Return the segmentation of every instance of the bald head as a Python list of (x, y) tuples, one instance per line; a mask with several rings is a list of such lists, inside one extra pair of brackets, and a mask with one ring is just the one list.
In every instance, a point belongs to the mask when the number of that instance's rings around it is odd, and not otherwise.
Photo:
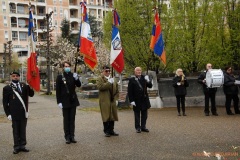
[(208, 63), (207, 65), (206, 63), (206, 70), (212, 69), (212, 64)]
[(142, 73), (142, 71), (141, 67), (137, 67), (134, 69), (135, 75), (135, 76), (140, 77)]

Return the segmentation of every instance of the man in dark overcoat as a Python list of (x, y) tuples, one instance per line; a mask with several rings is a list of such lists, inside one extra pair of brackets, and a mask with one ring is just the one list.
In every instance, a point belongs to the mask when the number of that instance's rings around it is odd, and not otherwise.
[(99, 92), (99, 102), (101, 113), (103, 124), (104, 129), (103, 130), (105, 134), (106, 137), (114, 136), (118, 136), (119, 134), (114, 131), (114, 122), (117, 121), (118, 121), (117, 106), (116, 104), (118, 100), (119, 94), (118, 85), (116, 81), (113, 77), (110, 76), (110, 67), (106, 66), (104, 66), (102, 72), (102, 74), (98, 77), (97, 81), (97, 85)]
[(7, 116), (8, 120), (12, 121), (14, 145), (13, 147), (14, 149), (13, 153), (16, 154), (20, 152), (29, 152), (29, 150), (25, 148), (26, 143), (27, 145), (26, 136), (26, 130), (28, 114), (28, 96), (33, 97), (34, 95), (34, 91), (27, 85), (25, 83), (19, 82), (20, 76), (21, 75), (17, 72), (13, 72), (10, 74), (11, 78), (11, 83), (3, 88), (3, 105), (5, 113)]
[(66, 144), (74, 143), (78, 142), (75, 139), (75, 123), (76, 107), (80, 105), (75, 89), (76, 87), (80, 87), (81, 83), (77, 74), (78, 73), (71, 73), (71, 63), (66, 61), (62, 64), (63, 69), (63, 73), (57, 76), (56, 83), (56, 95), (57, 103), (59, 108), (62, 109), (63, 117), (64, 135), (65, 133)]
[(212, 69), (212, 64), (208, 63), (206, 66), (206, 70), (199, 75), (198, 80), (198, 84), (199, 82), (202, 86), (205, 97), (205, 108), (204, 110), (205, 116), (209, 116), (209, 100), (211, 100), (211, 111), (212, 115), (217, 116), (218, 116), (217, 110), (216, 107), (215, 97), (216, 97), (217, 88), (208, 88), (206, 82), (206, 74), (208, 70)]
[(145, 132), (149, 132), (149, 131), (146, 127), (146, 122), (148, 115), (148, 109), (151, 107), (148, 94), (147, 92), (147, 88), (152, 88), (152, 84), (150, 80), (148, 75), (144, 76), (142, 74), (142, 70), (140, 67), (136, 67), (134, 71), (135, 71), (135, 76), (129, 79), (128, 88), (128, 94), (129, 100), (133, 108), (135, 120), (135, 128), (137, 133), (141, 133), (141, 131)]

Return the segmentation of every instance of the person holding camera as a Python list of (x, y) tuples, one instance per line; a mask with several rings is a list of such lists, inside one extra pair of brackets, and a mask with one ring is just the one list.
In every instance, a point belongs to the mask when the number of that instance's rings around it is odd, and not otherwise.
[(71, 63), (66, 61), (62, 64), (63, 69), (63, 73), (57, 76), (56, 83), (56, 95), (57, 103), (59, 108), (62, 109), (63, 117), (63, 122), (66, 144), (74, 143), (78, 142), (75, 139), (75, 123), (76, 107), (80, 105), (75, 90), (76, 87), (80, 87), (81, 83), (77, 74), (78, 73), (72, 73), (71, 70)]

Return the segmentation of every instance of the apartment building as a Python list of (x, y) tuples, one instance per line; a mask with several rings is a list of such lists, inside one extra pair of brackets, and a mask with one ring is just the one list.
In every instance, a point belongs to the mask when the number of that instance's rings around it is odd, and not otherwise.
[[(0, 63), (2, 64), (3, 60), (4, 44), (12, 40), (12, 46), (13, 52), (18, 53), (19, 58), (27, 56), (28, 36), (28, 28), (29, 8), (29, 4), (30, 0), (0, 0), (0, 23), (0, 41)], [(46, 18), (46, 13), (53, 11), (51, 18), (51, 25), (53, 29), (52, 34), (54, 38), (61, 34), (61, 28), (60, 30), (61, 22), (65, 16), (70, 22), (72, 34), (77, 34), (79, 31), (79, 25), (81, 21), (80, 4), (83, 0), (31, 0), (31, 6), (33, 9), (33, 14), (35, 21), (35, 28), (36, 40), (39, 42), (46, 40), (46, 37), (44, 31), (46, 31), (46, 27), (44, 21), (45, 16)], [(87, 0), (88, 13), (96, 17), (97, 20), (101, 23), (107, 11), (111, 11), (113, 4), (113, 0)], [(1, 69), (2, 65), (0, 65), (0, 73)]]

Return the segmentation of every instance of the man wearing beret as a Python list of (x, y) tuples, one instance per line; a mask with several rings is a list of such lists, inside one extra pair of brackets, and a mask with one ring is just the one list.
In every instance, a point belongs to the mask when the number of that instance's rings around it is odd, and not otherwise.
[(13, 154), (16, 154), (20, 152), (29, 152), (29, 150), (25, 148), (26, 143), (27, 145), (26, 136), (26, 130), (28, 114), (28, 96), (33, 97), (34, 95), (34, 91), (27, 85), (25, 83), (19, 82), (20, 77), (19, 73), (14, 71), (10, 74), (11, 78), (11, 83), (3, 88), (3, 105), (5, 113), (7, 116), (8, 120), (12, 121), (13, 134), (14, 144), (13, 148), (14, 148)]
[(118, 89), (118, 85), (115, 79), (110, 76), (110, 67), (106, 66), (104, 66), (102, 72), (102, 74), (98, 77), (97, 81), (97, 85), (99, 92), (99, 102), (101, 113), (103, 124), (104, 129), (103, 130), (105, 134), (105, 137), (116, 136), (120, 135), (118, 134), (115, 132), (114, 131), (114, 121), (118, 121), (117, 106), (116, 104), (118, 99), (119, 93)]

